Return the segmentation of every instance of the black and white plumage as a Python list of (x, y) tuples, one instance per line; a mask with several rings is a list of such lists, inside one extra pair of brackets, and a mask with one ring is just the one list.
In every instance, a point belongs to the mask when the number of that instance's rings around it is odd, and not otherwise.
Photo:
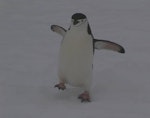
[(57, 25), (53, 25), (51, 26), (51, 30), (61, 35), (63, 38), (60, 49), (59, 69), (58, 73), (59, 77), (59, 84), (55, 85), (55, 87), (59, 87), (58, 88), (63, 90), (66, 88), (65, 85), (66, 83), (75, 86), (83, 88), (84, 92), (83, 93), (79, 95), (79, 99), (81, 99), (81, 101), (90, 101), (90, 90), (92, 79), (93, 61), (94, 51), (95, 49), (99, 50), (104, 49), (115, 51), (121, 53), (125, 53), (125, 52), (124, 48), (120, 45), (116, 43), (110, 41), (94, 39), (86, 16), (81, 13), (77, 13), (72, 16), (70, 28), (67, 30)]

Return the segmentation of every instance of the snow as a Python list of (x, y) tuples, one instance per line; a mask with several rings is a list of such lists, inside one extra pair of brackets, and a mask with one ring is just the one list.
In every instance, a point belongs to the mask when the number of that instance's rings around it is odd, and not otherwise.
[[(33, 0), (1, 0), (0, 3), (0, 118), (60, 118), (111, 118), (150, 118), (150, 71), (150, 38), (150, 0), (144, 0), (81, 0)], [(58, 82), (57, 71), (57, 66), (60, 42), (62, 37), (52, 32), (49, 27), (52, 24), (60, 25), (65, 28), (68, 28), (70, 24), (70, 16), (77, 12), (81, 12), (86, 14), (90, 23), (95, 38), (98, 38), (113, 41), (120, 44), (125, 47), (127, 53), (123, 54), (103, 50), (101, 51), (96, 51), (94, 59), (94, 64), (93, 83), (91, 91), (92, 93), (92, 103), (82, 103), (77, 99), (77, 95), (82, 91), (78, 88), (68, 87), (66, 91), (59, 91), (53, 87)]]

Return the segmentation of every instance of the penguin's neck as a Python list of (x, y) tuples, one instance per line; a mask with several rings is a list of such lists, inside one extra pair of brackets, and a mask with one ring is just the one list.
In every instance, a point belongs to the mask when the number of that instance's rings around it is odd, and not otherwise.
[(86, 24), (82, 24), (84, 25), (76, 26), (71, 26), (71, 29), (70, 30), (74, 32), (82, 32), (87, 31), (87, 29), (88, 25)]

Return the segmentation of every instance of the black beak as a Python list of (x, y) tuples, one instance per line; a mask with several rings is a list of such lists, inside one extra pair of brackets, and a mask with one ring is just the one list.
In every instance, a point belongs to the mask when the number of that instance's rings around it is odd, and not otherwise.
[(74, 20), (73, 24), (75, 25), (79, 23), (79, 21), (75, 20)]

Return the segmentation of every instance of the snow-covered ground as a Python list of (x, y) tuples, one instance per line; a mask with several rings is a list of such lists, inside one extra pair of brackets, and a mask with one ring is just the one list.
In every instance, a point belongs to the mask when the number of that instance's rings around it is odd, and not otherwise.
[[(150, 0), (0, 0), (0, 118), (150, 118)], [(61, 92), (54, 88), (54, 85), (58, 82), (57, 73), (58, 57), (60, 42), (62, 37), (52, 32), (49, 27), (52, 24), (57, 24), (62, 26), (68, 28), (70, 24), (70, 16), (78, 11), (86, 14), (90, 23), (95, 38), (99, 38), (116, 42), (125, 47), (127, 53), (123, 54), (103, 50), (101, 51), (96, 51), (94, 61), (94, 70), (92, 90), (92, 103), (81, 103), (77, 98), (77, 96), (82, 90), (68, 86), (67, 90)]]

